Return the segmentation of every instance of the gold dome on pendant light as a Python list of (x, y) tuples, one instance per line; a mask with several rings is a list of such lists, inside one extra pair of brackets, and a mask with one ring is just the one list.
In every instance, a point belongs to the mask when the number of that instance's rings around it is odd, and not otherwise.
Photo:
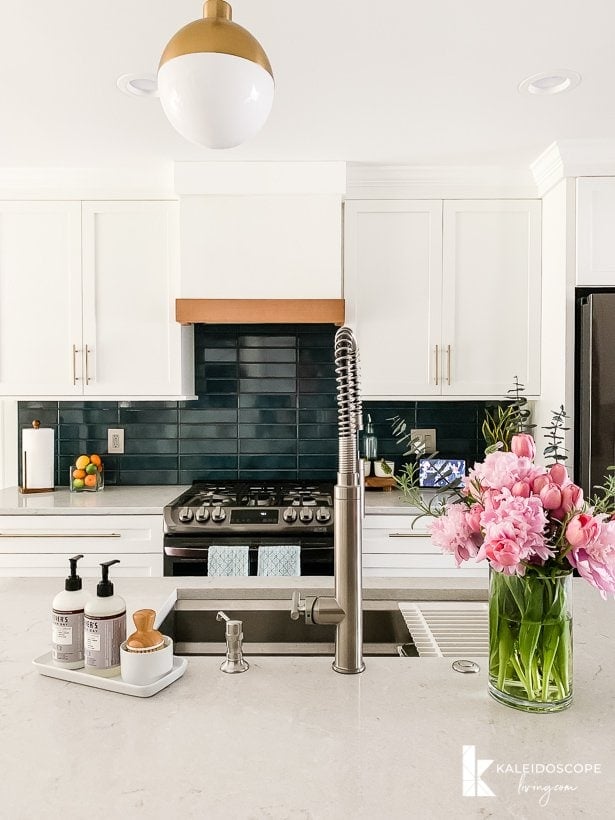
[(232, 21), (232, 8), (226, 0), (205, 0), (203, 7), (203, 18), (192, 22), (180, 29), (171, 39), (163, 51), (158, 70), (158, 86), (163, 110), (175, 129), (188, 140), (212, 148), (229, 148), (238, 145), (259, 131), (270, 113), (274, 92), (274, 81), (271, 66), (264, 50), (257, 40), (245, 29)]

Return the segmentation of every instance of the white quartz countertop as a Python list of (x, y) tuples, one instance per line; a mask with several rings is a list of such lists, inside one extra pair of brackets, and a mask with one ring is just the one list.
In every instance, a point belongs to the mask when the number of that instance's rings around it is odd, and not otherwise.
[(22, 494), (17, 487), (0, 490), (0, 515), (55, 515), (78, 514), (97, 515), (140, 514), (162, 514), (163, 507), (188, 488), (188, 485), (147, 485), (145, 486), (107, 486), (100, 492), (70, 492), (68, 488), (56, 488), (54, 492)]
[[(614, 602), (604, 602), (585, 582), (577, 582), (575, 592), (575, 700), (570, 710), (554, 715), (530, 715), (512, 710), (488, 698), (485, 659), (478, 675), (461, 675), (451, 670), (451, 659), (367, 658), (363, 675), (345, 676), (332, 672), (329, 658), (250, 657), (250, 671), (236, 676), (219, 672), (220, 657), (191, 657), (184, 677), (152, 698), (139, 699), (39, 676), (30, 660), (48, 650), (50, 601), (57, 590), (57, 579), (0, 579), (0, 726), (0, 795), (3, 817), (19, 820), (44, 817), (50, 820), (194, 818), (215, 820), (357, 820), (455, 817), (564, 818), (612, 816), (615, 794)], [(202, 595), (220, 594), (219, 588), (233, 589), (236, 579), (163, 579), (118, 580), (115, 590), (126, 597), (129, 612), (146, 605), (159, 609), (176, 587), (199, 588)], [(476, 759), (493, 761), (481, 777), (496, 797), (462, 797), (462, 745), (475, 746)], [(522, 766), (599, 765), (600, 774), (529, 773), (522, 779)], [(397, 581), (384, 585), (408, 585), (403, 597), (422, 596), (435, 580)], [(547, 805), (541, 808), (535, 786), (552, 788)], [(303, 579), (299, 585), (330, 585), (332, 579)], [(481, 582), (458, 580), (456, 586), (476, 590)]]
[[(410, 503), (400, 490), (393, 489), (389, 491), (376, 490), (365, 490), (365, 514), (393, 515), (417, 515), (419, 510)], [(434, 490), (423, 491), (423, 497), (428, 498), (434, 495)]]

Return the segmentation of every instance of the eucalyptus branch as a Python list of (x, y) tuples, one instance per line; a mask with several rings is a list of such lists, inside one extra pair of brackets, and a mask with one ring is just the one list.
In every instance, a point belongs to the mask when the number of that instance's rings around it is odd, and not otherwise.
[(550, 424), (542, 429), (546, 431), (545, 437), (548, 443), (543, 450), (543, 454), (546, 460), (546, 466), (549, 467), (560, 462), (566, 462), (568, 455), (568, 451), (563, 444), (565, 440), (565, 433), (571, 428), (565, 427), (565, 421), (568, 417), (562, 404), (559, 410), (552, 412), (552, 419)]

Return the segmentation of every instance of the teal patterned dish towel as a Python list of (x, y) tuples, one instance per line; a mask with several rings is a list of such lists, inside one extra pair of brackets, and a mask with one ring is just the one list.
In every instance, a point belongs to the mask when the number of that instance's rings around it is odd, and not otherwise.
[(208, 547), (208, 576), (249, 576), (249, 546), (242, 546), (212, 545)]
[(259, 546), (258, 553), (258, 567), (257, 574), (260, 576), (298, 576), (301, 574), (300, 563), (300, 547), (297, 545)]

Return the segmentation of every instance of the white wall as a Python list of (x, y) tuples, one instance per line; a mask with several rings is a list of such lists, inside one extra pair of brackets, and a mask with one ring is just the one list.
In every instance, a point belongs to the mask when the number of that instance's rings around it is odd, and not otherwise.
[(544, 196), (542, 212), (542, 326), (541, 353), (541, 398), (535, 403), (534, 421), (537, 425), (535, 432), (539, 454), (546, 444), (542, 427), (550, 423), (552, 410), (557, 410), (563, 403), (570, 418), (566, 442), (569, 452), (568, 465), (571, 470), (573, 462), (574, 362), (574, 299), (575, 275), (575, 180), (568, 178), (563, 180)]
[(18, 463), (18, 446), (17, 401), (0, 400), (0, 489), (17, 485), (18, 477), (17, 467)]

